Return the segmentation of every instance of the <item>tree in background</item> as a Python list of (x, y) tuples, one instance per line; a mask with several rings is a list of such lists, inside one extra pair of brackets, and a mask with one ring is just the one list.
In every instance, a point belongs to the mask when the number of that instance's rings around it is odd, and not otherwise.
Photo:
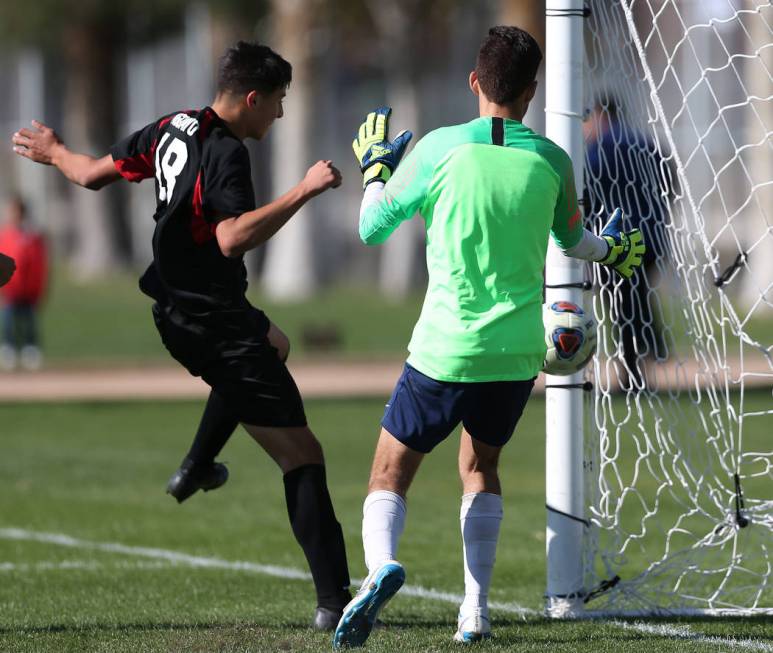
[[(421, 88), (431, 76), (438, 74), (434, 55), (437, 51), (455, 47), (450, 36), (454, 9), (465, 4), (460, 0), (394, 0), (390, 2), (335, 0), (327, 4), (329, 15), (335, 17), (336, 27), (346, 45), (346, 51), (369, 80), (362, 80), (371, 96), (381, 98), (376, 102), (393, 107), (393, 122), (397, 130), (405, 128), (420, 136), (423, 130)], [(401, 226), (379, 253), (380, 257), (378, 275), (379, 288), (386, 295), (401, 299), (414, 288), (421, 275), (424, 227), (417, 219)], [(357, 123), (376, 106), (362, 105), (353, 122), (350, 137), (354, 137)], [(376, 93), (372, 90), (377, 84), (382, 90)]]
[[(273, 128), (272, 141), (274, 145), (271, 152), (272, 194), (277, 195), (284, 192), (302, 178), (310, 164), (309, 138), (313, 138), (313, 129), (323, 129), (319, 124), (314, 105), (315, 95), (311, 88), (314, 78), (313, 61), (310, 49), (311, 30), (319, 20), (320, 3), (313, 0), (273, 0), (271, 20), (272, 47), (292, 64), (293, 78), (285, 104), (285, 115)], [(275, 298), (285, 300), (301, 299), (309, 296), (316, 288), (314, 226), (311, 222), (314, 207), (308, 206), (302, 209), (276, 234), (268, 245), (262, 279), (266, 293)]]
[[(46, 78), (48, 106), (62, 104), (63, 119), (51, 121), (71, 146), (94, 153), (103, 152), (127, 129), (117, 121), (126, 117), (120, 93), (127, 52), (181, 34), (189, 28), (193, 14), (202, 10), (210, 15), (211, 35), (201, 45), (212, 62), (235, 38), (259, 38), (289, 58), (295, 69), (285, 117), (278, 122), (269, 143), (250, 146), (259, 201), (287, 190), (287, 179), (296, 179), (315, 156), (334, 156), (346, 174), (354, 165), (348, 145), (359, 122), (374, 102), (393, 105), (395, 127), (412, 129), (418, 136), (450, 118), (466, 114), (466, 104), (459, 108), (465, 92), (463, 72), (473, 61), (482, 24), (538, 11), (544, 23), (544, 0), (501, 0), (474, 6), (459, 0), (395, 0), (385, 4), (366, 0), (127, 0), (123, 2), (39, 0), (28, 7), (17, 3), (0, 3), (0, 34), (6, 43), (45, 49), (49, 61), (61, 61), (62, 73)], [(326, 265), (351, 272), (348, 255), (354, 252), (362, 259), (361, 271), (373, 262), (356, 249), (356, 219), (359, 194), (350, 178), (334, 197), (293, 220), (272, 242), (265, 256), (263, 284), (276, 296), (289, 299), (307, 296), (317, 287), (320, 277), (336, 278)], [(73, 262), (81, 276), (96, 275), (117, 261), (141, 260), (150, 226), (144, 224), (153, 202), (143, 196), (141, 209), (136, 202), (130, 224), (130, 188), (122, 187), (113, 196), (68, 189), (72, 215), (69, 243)], [(417, 220), (404, 225), (379, 255), (378, 279), (381, 289), (397, 298), (404, 295), (422, 279), (422, 224)], [(154, 78), (152, 68), (142, 85), (150, 95), (165, 82)], [(61, 92), (51, 92), (50, 78), (61, 83)], [(173, 83), (184, 84), (184, 70)], [(143, 105), (131, 118), (136, 124)], [(272, 169), (270, 182), (263, 170)]]

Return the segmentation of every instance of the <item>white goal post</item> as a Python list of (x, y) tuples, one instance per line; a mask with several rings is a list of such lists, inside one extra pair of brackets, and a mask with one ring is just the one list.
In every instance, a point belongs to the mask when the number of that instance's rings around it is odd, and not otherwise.
[(593, 311), (599, 324), (597, 356), (582, 375), (546, 378), (547, 615), (557, 617), (608, 615), (773, 615), (773, 238), (773, 4), (759, 0), (548, 0), (546, 15), (546, 135), (570, 153), (587, 226), (597, 230), (615, 206), (622, 206), (632, 227), (641, 227), (650, 252), (631, 283), (617, 279), (605, 270), (568, 260), (550, 244), (546, 269), (546, 302), (568, 299)]

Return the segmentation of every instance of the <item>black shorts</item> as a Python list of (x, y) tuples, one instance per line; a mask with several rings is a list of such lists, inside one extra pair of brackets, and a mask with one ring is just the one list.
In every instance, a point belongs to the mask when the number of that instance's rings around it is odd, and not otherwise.
[(470, 436), (488, 445), (500, 447), (509, 441), (531, 393), (535, 380), (482, 382), (448, 382), (432, 379), (406, 363), (402, 374), (385, 409), (382, 425), (389, 433), (408, 447), (420, 453), (428, 453), (448, 436), (461, 422)]
[(270, 322), (263, 312), (252, 307), (194, 318), (169, 305), (155, 303), (152, 309), (154, 320), (162, 341), (173, 357), (195, 376), (199, 376), (222, 396), (240, 422), (257, 426), (282, 427), (305, 427), (307, 422), (300, 393), (288, 369), (267, 337)]

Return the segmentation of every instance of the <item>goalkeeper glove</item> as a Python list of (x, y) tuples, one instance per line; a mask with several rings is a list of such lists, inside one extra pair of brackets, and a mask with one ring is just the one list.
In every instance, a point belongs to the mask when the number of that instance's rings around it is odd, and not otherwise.
[(642, 261), (642, 256), (647, 249), (640, 230), (636, 229), (626, 232), (622, 230), (623, 213), (621, 209), (617, 207), (601, 232), (601, 238), (607, 242), (609, 249), (606, 257), (598, 262), (602, 265), (610, 266), (621, 276), (627, 279), (631, 277), (635, 268), (641, 267)]
[(373, 112), (369, 113), (359, 130), (358, 137), (353, 141), (352, 146), (363, 174), (363, 187), (373, 181), (388, 181), (403, 155), (407, 146), (413, 135), (410, 131), (403, 130), (390, 142), (387, 136), (389, 115), (391, 111), (391, 107), (380, 107)]

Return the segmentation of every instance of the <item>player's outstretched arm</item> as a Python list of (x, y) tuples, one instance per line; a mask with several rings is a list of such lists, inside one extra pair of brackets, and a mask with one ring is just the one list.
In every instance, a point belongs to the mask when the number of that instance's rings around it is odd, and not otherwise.
[(6, 284), (11, 278), (16, 268), (14, 259), (5, 255), (0, 253), (0, 287)]
[(224, 219), (218, 222), (215, 233), (221, 252), (228, 257), (236, 257), (267, 241), (309, 200), (327, 190), (340, 186), (342, 178), (339, 170), (328, 159), (318, 162), (308, 170), (303, 180), (289, 191), (269, 204), (236, 217)]
[(38, 121), (32, 120), (32, 129), (23, 128), (14, 133), (12, 139), (14, 152), (37, 163), (56, 166), (68, 180), (76, 184), (92, 190), (97, 190), (121, 178), (110, 155), (99, 158), (73, 152), (68, 149), (54, 130)]
[(602, 265), (609, 266), (623, 278), (630, 278), (636, 268), (640, 267), (642, 263), (642, 257), (646, 250), (646, 246), (639, 228), (629, 231), (623, 231), (623, 214), (621, 209), (616, 208), (599, 237), (585, 228), (582, 237), (578, 244), (573, 247), (564, 249), (565, 255), (575, 258), (597, 262)]

